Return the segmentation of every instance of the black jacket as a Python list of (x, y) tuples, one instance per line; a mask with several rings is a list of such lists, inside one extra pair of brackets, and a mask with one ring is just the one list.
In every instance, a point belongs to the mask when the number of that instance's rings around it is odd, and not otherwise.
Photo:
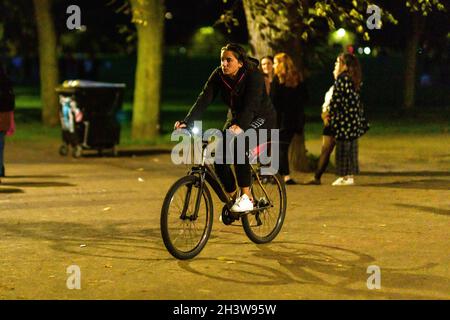
[(304, 82), (300, 83), (297, 87), (293, 88), (288, 87), (280, 83), (278, 77), (275, 76), (271, 84), (271, 98), (278, 116), (278, 128), (301, 133), (304, 127), (305, 121), (304, 105), (308, 98), (307, 90)]
[(276, 114), (270, 99), (266, 92), (264, 78), (261, 72), (256, 69), (249, 70), (242, 68), (239, 71), (235, 80), (233, 80), (229, 77), (224, 75), (219, 66), (211, 75), (205, 85), (197, 100), (190, 110), (184, 121), (189, 124), (199, 119), (210, 103), (214, 100), (219, 92), (223, 100), (229, 106), (228, 118), (225, 126), (226, 128), (234, 124), (245, 130), (249, 129), (252, 121), (258, 118), (264, 118), (266, 122), (275, 124)]

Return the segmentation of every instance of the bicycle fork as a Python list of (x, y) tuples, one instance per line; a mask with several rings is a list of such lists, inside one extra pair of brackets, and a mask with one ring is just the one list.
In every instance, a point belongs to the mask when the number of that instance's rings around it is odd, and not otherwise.
[(192, 194), (192, 188), (196, 186), (197, 183), (189, 184), (188, 189), (185, 197), (184, 202), (183, 208), (179, 219), (184, 220), (189, 219), (190, 221), (194, 221), (198, 218), (198, 214), (200, 207), (201, 199), (203, 192), (204, 180), (204, 176), (200, 175), (200, 180), (198, 183), (198, 193), (196, 199), (195, 198), (194, 212), (188, 216), (187, 214), (189, 207), (190, 201)]

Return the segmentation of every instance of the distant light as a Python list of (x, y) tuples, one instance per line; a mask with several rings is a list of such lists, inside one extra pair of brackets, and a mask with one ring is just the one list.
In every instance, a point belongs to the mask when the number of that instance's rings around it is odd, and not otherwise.
[(210, 35), (214, 34), (214, 28), (212, 27), (201, 27), (203, 28), (199, 28), (201, 29), (199, 30), (202, 35)]
[(345, 37), (346, 33), (346, 30), (342, 28), (341, 28), (337, 30), (337, 36), (338, 38), (342, 38)]
[(370, 55), (371, 51), (370, 47), (366, 47), (364, 48), (364, 52), (366, 55)]
[(362, 55), (364, 53), (364, 49), (361, 47), (359, 48), (358, 49), (358, 53)]
[(169, 20), (173, 19), (173, 14), (171, 12), (167, 12), (165, 15), (165, 18)]

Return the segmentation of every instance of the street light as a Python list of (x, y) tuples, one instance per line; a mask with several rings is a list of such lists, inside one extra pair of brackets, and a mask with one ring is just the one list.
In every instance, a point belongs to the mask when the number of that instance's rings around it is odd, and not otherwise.
[(343, 39), (341, 38), (345, 37), (346, 33), (346, 30), (342, 28), (341, 28), (337, 30), (337, 36), (339, 39)]

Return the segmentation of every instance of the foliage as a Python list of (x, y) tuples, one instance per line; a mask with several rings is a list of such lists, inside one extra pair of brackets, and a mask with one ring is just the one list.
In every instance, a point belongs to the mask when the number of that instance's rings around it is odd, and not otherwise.
[(13, 56), (19, 53), (29, 54), (34, 53), (37, 45), (37, 39), (35, 29), (35, 23), (33, 13), (33, 6), (29, 5), (29, 1), (21, 0), (1, 0), (0, 5), (0, 54), (6, 53)]
[(212, 27), (202, 27), (195, 33), (192, 39), (191, 45), (189, 48), (189, 54), (199, 56), (205, 55), (210, 56), (217, 55), (221, 48), (225, 42), (225, 37), (219, 32)]
[[(354, 30), (367, 42), (370, 38), (370, 31), (366, 25), (366, 20), (370, 14), (366, 12), (369, 5), (376, 4), (383, 9), (382, 1), (356, 0), (338, 0), (334, 1), (326, 0), (280, 0), (276, 1), (266, 0), (240, 0), (252, 2), (254, 11), (251, 13), (254, 18), (259, 17), (259, 26), (262, 37), (272, 47), (278, 47), (280, 43), (285, 43), (294, 38), (305, 44), (315, 40), (325, 38), (329, 32), (342, 27)], [(405, 0), (404, 5), (412, 11), (417, 11), (426, 16), (434, 10), (446, 10), (442, 0)], [(226, 11), (219, 20), (230, 29), (237, 23), (232, 11)], [(382, 23), (398, 24), (397, 20), (388, 10), (381, 10)]]

